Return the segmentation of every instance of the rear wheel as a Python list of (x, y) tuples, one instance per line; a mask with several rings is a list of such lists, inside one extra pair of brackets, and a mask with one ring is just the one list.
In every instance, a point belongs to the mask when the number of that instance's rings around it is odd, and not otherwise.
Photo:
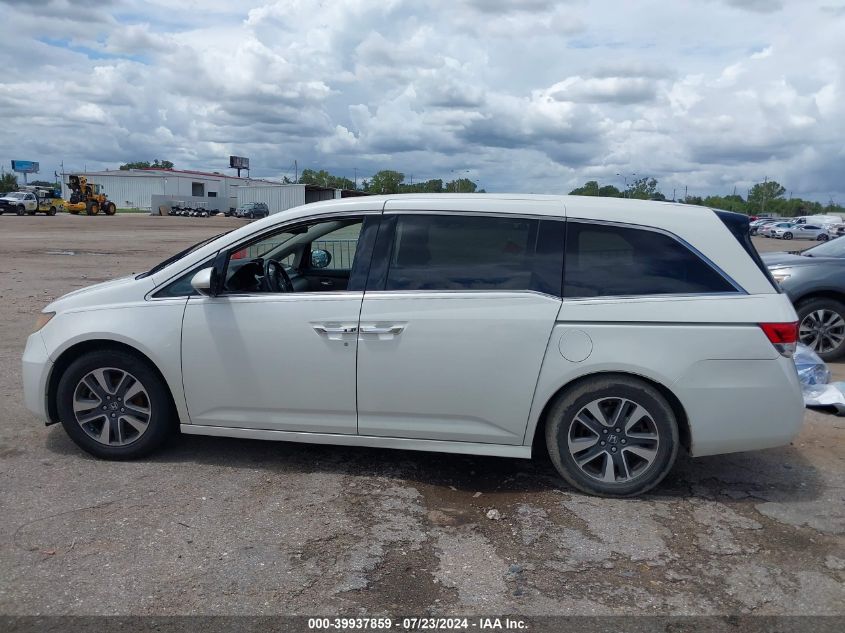
[(577, 489), (592, 494), (611, 497), (628, 497), (642, 494), (657, 485), (668, 473), (675, 461), (679, 444), (677, 422), (671, 407), (656, 389), (641, 380), (626, 376), (605, 376), (588, 379), (561, 394), (549, 411), (546, 426), (546, 442), (551, 459), (561, 476)]
[(824, 242), (828, 241), (829, 237), (827, 234), (826, 234), (823, 233), (819, 235), (817, 239), (819, 241), (824, 241)]
[(48, 212), (48, 215), (53, 216), (55, 216), (57, 212), (57, 210), (55, 206), (51, 206)]
[(106, 202), (103, 208), (106, 214), (112, 216), (110, 215), (115, 215), (116, 211), (116, 206), (115, 204), (111, 202)]
[(98, 457), (108, 459), (129, 459), (146, 455), (160, 446), (175, 428), (175, 418), (169, 394), (162, 380), (149, 364), (128, 353), (114, 350), (88, 353), (75, 360), (62, 375), (57, 392), (57, 408), (62, 425), (73, 441), (84, 450)]
[(835, 360), (845, 355), (845, 303), (824, 297), (820, 297), (801, 302), (797, 307), (799, 322), (799, 341), (811, 348), (825, 361)]
[(98, 214), (100, 209), (99, 204), (95, 202), (90, 202), (86, 204), (86, 212), (89, 216)]

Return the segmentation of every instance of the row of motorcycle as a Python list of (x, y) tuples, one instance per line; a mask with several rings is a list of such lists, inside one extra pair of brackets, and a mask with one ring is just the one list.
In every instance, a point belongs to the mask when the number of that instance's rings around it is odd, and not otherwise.
[(208, 209), (206, 203), (197, 203), (193, 206), (185, 202), (177, 202), (173, 204), (167, 214), (172, 216), (195, 217), (208, 217), (212, 215), (217, 215), (221, 213), (218, 209)]

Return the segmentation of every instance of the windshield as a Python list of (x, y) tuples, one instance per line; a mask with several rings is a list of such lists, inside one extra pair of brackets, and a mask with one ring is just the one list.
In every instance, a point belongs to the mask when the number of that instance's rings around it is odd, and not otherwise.
[(845, 238), (839, 237), (806, 250), (801, 253), (801, 255), (812, 257), (845, 257)]
[(6, 197), (16, 199), (23, 199), (25, 194), (21, 193), (11, 193), (6, 195)]
[(143, 278), (156, 273), (166, 267), (214, 240), (227, 234), (232, 231), (225, 231), (225, 232), (218, 234), (200, 241), (159, 263), (149, 270), (138, 275), (136, 279)]

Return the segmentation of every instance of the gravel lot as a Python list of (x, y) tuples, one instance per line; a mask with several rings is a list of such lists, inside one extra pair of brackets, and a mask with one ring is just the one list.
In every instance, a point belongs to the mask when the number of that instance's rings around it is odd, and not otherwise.
[[(19, 359), (36, 314), (52, 298), (98, 281), (141, 270), (197, 240), (241, 224), (240, 220), (133, 216), (0, 217), (0, 395), (0, 613), (7, 614), (470, 614), (845, 614), (845, 420), (830, 415), (807, 412), (804, 430), (791, 447), (695, 460), (683, 457), (658, 491), (639, 500), (600, 500), (575, 493), (558, 480), (549, 462), (515, 460), (195, 437), (179, 437), (151, 459), (126, 464), (97, 461), (76, 449), (59, 426), (45, 427), (23, 408)], [(761, 249), (780, 250), (784, 243), (761, 239)], [(501, 512), (500, 521), (485, 517), (492, 507)]]

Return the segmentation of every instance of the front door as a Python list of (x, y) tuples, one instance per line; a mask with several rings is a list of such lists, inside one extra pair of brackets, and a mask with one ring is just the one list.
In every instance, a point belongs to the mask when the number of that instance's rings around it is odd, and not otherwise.
[(364, 435), (521, 445), (539, 372), (560, 305), (564, 222), (516, 217), (488, 217), (449, 213), (385, 213), (361, 313), (358, 355), (358, 392), (359, 434)]
[[(254, 429), (349, 434), (356, 434), (356, 378), (357, 327), (369, 255), (364, 234), (377, 231), (378, 215), (316, 221), (284, 229), (262, 237), (259, 241), (233, 248), (226, 267), (224, 292), (216, 297), (190, 297), (185, 311), (182, 342), (183, 378), (188, 409), (192, 424)], [(327, 266), (343, 257), (343, 270), (333, 269), (338, 286), (313, 286), (303, 273), (314, 274), (314, 264)], [(352, 242), (334, 240), (319, 242), (320, 257), (311, 257), (319, 240), (330, 233)]]

